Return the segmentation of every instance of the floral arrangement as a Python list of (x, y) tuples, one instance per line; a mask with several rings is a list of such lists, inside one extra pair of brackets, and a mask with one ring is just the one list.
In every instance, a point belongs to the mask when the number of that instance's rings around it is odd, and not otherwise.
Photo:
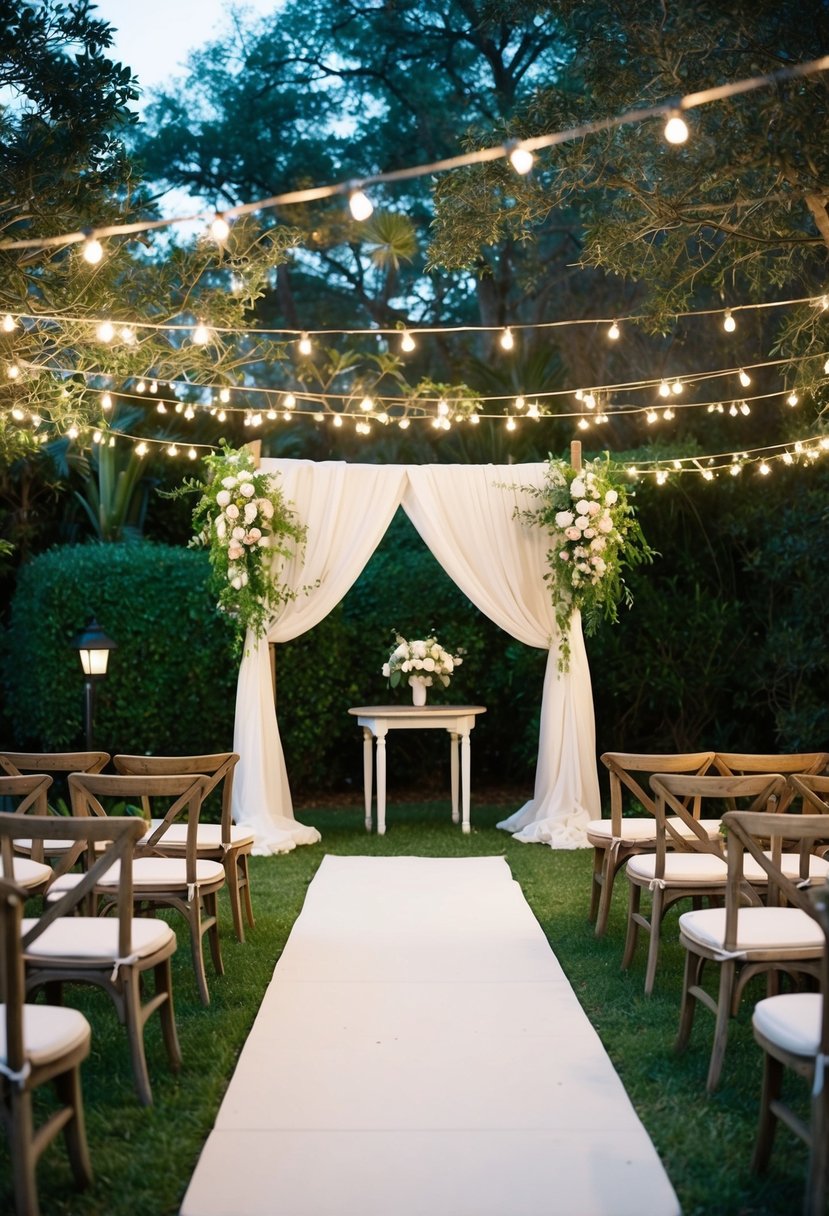
[(437, 685), (448, 687), (453, 672), (462, 662), (462, 652), (452, 655), (442, 647), (435, 636), (409, 641), (396, 633), (396, 644), (382, 670), (382, 674), (389, 679), (391, 687), (396, 687), (405, 681), (411, 684), (416, 679), (422, 679), (427, 686)]
[(218, 609), (234, 621), (237, 642), (241, 642), (248, 628), (256, 638), (263, 636), (276, 610), (295, 594), (272, 577), (271, 564), (275, 556), (289, 557), (305, 537), (305, 530), (270, 475), (257, 470), (252, 454), (245, 449), (235, 450), (223, 445), (220, 451), (204, 457), (209, 478), (206, 483), (190, 480), (181, 487), (180, 493), (202, 491), (193, 513), (194, 537), (190, 546), (208, 547), (211, 570), (211, 589), (216, 597)]
[(516, 512), (528, 523), (544, 527), (552, 536), (545, 579), (550, 585), (560, 636), (560, 670), (566, 670), (569, 664), (569, 628), (573, 612), (581, 612), (586, 634), (593, 634), (602, 620), (617, 621), (619, 603), (632, 604), (632, 596), (623, 579), (623, 570), (652, 560), (653, 553), (635, 516), (622, 470), (606, 457), (587, 461), (581, 469), (550, 457), (543, 487), (523, 487), (542, 500), (536, 509)]

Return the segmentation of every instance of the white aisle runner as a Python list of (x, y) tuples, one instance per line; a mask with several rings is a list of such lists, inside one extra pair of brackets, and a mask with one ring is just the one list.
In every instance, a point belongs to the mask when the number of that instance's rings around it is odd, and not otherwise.
[(456, 859), (329, 857), (320, 866), (275, 972), (182, 1205), (182, 1216), (677, 1216), (679, 1206), (663, 1167), (594, 1031), (503, 858)]

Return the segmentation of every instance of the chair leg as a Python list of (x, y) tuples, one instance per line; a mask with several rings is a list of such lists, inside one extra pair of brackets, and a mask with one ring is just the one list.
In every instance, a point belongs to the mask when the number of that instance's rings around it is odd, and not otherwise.
[(629, 880), (629, 892), (627, 926), (626, 937), (621, 965), (622, 970), (628, 969), (634, 959), (638, 938), (638, 923), (634, 917), (639, 913), (641, 897), (641, 887), (636, 883)]
[(618, 849), (612, 846), (605, 851), (602, 874), (602, 881), (598, 912), (595, 929), (595, 937), (603, 936), (606, 931), (612, 903), (612, 896), (616, 873), (619, 864), (618, 859)]
[(720, 964), (720, 978), (714, 1038), (706, 1086), (707, 1092), (712, 1093), (718, 1087), (727, 1043), (729, 1021), (731, 1014), (731, 1006), (736, 970), (735, 960), (726, 960)]
[(249, 927), (255, 927), (255, 920), (251, 901), (249, 872), (248, 855), (244, 853), (239, 855), (238, 860), (240, 875), (240, 885), (243, 895), (245, 903), (245, 911)]
[(241, 895), (239, 881), (239, 866), (236, 856), (232, 853), (228, 853), (225, 858), (224, 868), (232, 915), (233, 925), (236, 938), (240, 942), (244, 942), (245, 938), (244, 927), (242, 918)]
[(10, 1102), (10, 1151), (12, 1166), (16, 1216), (40, 1216), (36, 1177), (36, 1154), (34, 1148), (34, 1130), (31, 1093), (12, 1085), (9, 1090)]
[(772, 1102), (779, 1099), (782, 1085), (783, 1067), (782, 1063), (765, 1050), (758, 1128), (756, 1142), (751, 1164), (752, 1171), (763, 1173), (767, 1167), (773, 1145), (777, 1124), (777, 1119), (772, 1108)]
[(597, 916), (601, 891), (603, 867), (606, 850), (598, 848), (594, 846), (592, 862), (591, 887), (591, 897), (588, 918), (591, 922), (595, 921)]
[(141, 1105), (150, 1107), (153, 1102), (151, 1086), (146, 1061), (144, 1042), (144, 1021), (142, 1013), (138, 970), (131, 966), (122, 966), (120, 973), (123, 999), (124, 1020), (129, 1040), (135, 1088)]
[(171, 1071), (177, 1074), (182, 1064), (182, 1056), (177, 1034), (173, 998), (171, 961), (169, 957), (154, 967), (155, 991), (157, 995), (166, 994), (166, 999), (159, 1004), (159, 1014), (165, 1046)]
[(208, 919), (208, 935), (214, 969), (217, 975), (224, 975), (224, 966), (221, 953), (219, 930), (218, 892), (214, 891), (204, 897), (205, 909)]
[(192, 903), (187, 906), (187, 918), (189, 923), (191, 942), (191, 952), (194, 970), (200, 998), (203, 1005), (207, 1006), (211, 1002), (206, 978), (203, 955), (203, 932), (201, 922), (201, 896), (197, 893)]
[(78, 1187), (81, 1191), (91, 1184), (93, 1175), (86, 1135), (84, 1110), (80, 1079), (80, 1069), (77, 1065), (55, 1078), (55, 1086), (62, 1103), (73, 1111), (73, 1115), (64, 1128), (64, 1135), (71, 1167)]
[(681, 1003), (680, 1020), (677, 1038), (675, 1044), (675, 1050), (680, 1053), (687, 1048), (691, 1035), (696, 1007), (696, 999), (691, 990), (699, 981), (703, 960), (701, 956), (686, 948), (686, 952)]
[(652, 994), (658, 962), (661, 932), (661, 924), (664, 914), (664, 891), (660, 888), (655, 888), (652, 894), (649, 947), (644, 991), (647, 996)]

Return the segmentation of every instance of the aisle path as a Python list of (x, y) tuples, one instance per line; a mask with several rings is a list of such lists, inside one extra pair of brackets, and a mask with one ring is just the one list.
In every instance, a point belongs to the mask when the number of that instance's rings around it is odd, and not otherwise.
[(367, 858), (326, 856), (314, 880), (268, 989), (183, 1203), (181, 1216), (677, 1216), (678, 1202), (650, 1140), (504, 859)]

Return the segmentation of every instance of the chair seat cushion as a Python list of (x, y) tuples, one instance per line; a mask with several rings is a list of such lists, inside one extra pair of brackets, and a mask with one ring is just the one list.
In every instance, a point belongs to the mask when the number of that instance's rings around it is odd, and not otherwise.
[[(789, 907), (782, 908), (764, 907), (744, 907), (739, 910), (736, 953), (750, 956), (752, 952), (785, 951), (809, 951), (818, 957), (823, 950), (824, 936), (818, 923), (802, 909)], [(680, 932), (688, 941), (716, 954), (724, 955), (725, 909), (709, 908), (685, 912), (679, 918)]]
[[(111, 966), (119, 957), (118, 946), (118, 919), (113, 917), (83, 917), (73, 916), (55, 919), (25, 950), (26, 960), (41, 961), (47, 958), (89, 961)], [(176, 940), (174, 930), (163, 920), (152, 917), (138, 917), (131, 920), (131, 953), (139, 958), (150, 956)], [(24, 935), (37, 921), (24, 917), (23, 928)]]
[[(651, 816), (636, 818), (622, 818), (620, 839), (626, 843), (636, 844), (647, 843), (654, 843), (656, 838), (656, 821)], [(599, 847), (607, 847), (613, 838), (611, 819), (604, 819), (591, 820), (587, 825), (586, 830), (589, 842), (594, 843)], [(700, 819), (699, 822), (709, 839), (715, 839), (719, 837), (721, 821), (717, 819)], [(681, 835), (686, 836), (694, 835), (692, 831), (686, 824), (675, 817), (670, 817), (670, 823), (677, 827)]]
[[(68, 851), (76, 842), (71, 840), (61, 839), (47, 839), (42, 842), (44, 854), (49, 855), (55, 855), (62, 854)], [(32, 840), (29, 838), (15, 838), (13, 843), (14, 851), (26, 854), (30, 854), (32, 850)]]
[(799, 992), (776, 995), (760, 1000), (755, 1007), (752, 1018), (753, 1027), (767, 1039), (785, 1051), (804, 1056), (815, 1056), (819, 1050), (823, 1004), (821, 993)]
[[(222, 829), (220, 824), (199, 823), (197, 833), (197, 847), (214, 852), (222, 849)], [(159, 843), (161, 847), (184, 847), (186, 843), (187, 824), (178, 822), (170, 825)], [(235, 848), (254, 844), (255, 838), (252, 832), (238, 825), (231, 825), (231, 843)], [(163, 820), (153, 818), (150, 829), (154, 830)]]
[[(173, 888), (185, 889), (188, 885), (185, 859), (160, 857), (141, 857), (133, 860), (133, 887), (135, 892), (145, 889), (169, 890)], [(205, 859), (196, 861), (196, 885), (212, 885), (217, 882), (222, 883), (226, 874), (221, 863)], [(66, 874), (57, 879), (49, 889), (48, 897), (52, 900), (77, 884), (83, 875), (77, 874)], [(120, 881), (120, 863), (115, 862), (102, 876), (96, 886), (98, 890), (117, 889)]]
[[(36, 887), (49, 880), (52, 870), (48, 865), (34, 861), (30, 859), (16, 856), (13, 860), (13, 879), (20, 886), (26, 888)], [(2, 859), (0, 859), (0, 877), (7, 877)]]
[[(46, 1065), (53, 1060), (86, 1044), (88, 1049), (91, 1036), (90, 1026), (83, 1014), (70, 1007), (26, 1004), (23, 1008), (23, 1029), (25, 1054), (33, 1066)], [(6, 1007), (0, 1004), (0, 1063), (7, 1064), (6, 1017)]]
[[(768, 882), (768, 876), (758, 862), (750, 854), (744, 854), (744, 876), (749, 882), (761, 884)], [(783, 853), (779, 860), (781, 869), (785, 876), (797, 882), (800, 878), (800, 855), (796, 853)], [(829, 875), (829, 861), (825, 858), (814, 855), (810, 855), (808, 860), (809, 864), (808, 875), (810, 879), (823, 879)], [(771, 853), (766, 850), (765, 855), (771, 857)]]
[[(672, 852), (665, 856), (664, 878), (667, 885), (696, 885), (704, 882), (723, 887), (727, 878), (727, 864), (724, 859), (708, 853)], [(656, 854), (639, 854), (627, 862), (628, 875), (642, 883), (648, 883), (654, 879), (656, 868)]]

